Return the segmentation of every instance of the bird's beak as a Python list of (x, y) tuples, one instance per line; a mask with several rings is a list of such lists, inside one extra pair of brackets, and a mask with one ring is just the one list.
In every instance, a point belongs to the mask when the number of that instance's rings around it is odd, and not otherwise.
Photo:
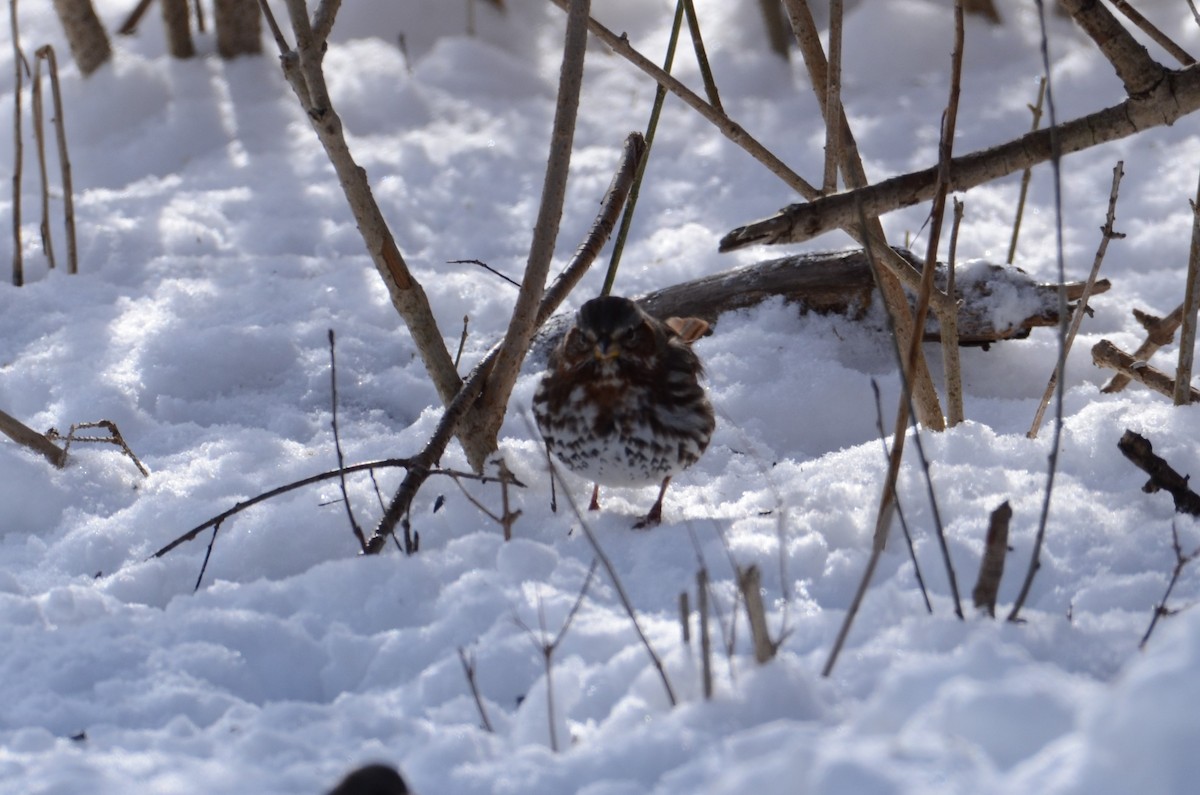
[(599, 340), (594, 349), (594, 356), (597, 361), (604, 361), (614, 359), (620, 355), (620, 351), (619, 346), (612, 342), (607, 340)]

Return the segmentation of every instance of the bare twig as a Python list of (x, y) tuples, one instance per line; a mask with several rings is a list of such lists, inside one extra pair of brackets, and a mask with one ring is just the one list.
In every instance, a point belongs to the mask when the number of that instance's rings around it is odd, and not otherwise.
[[(598, 561), (604, 568), (627, 614), (663, 685), (669, 703), (673, 708), (678, 703), (666, 672), (665, 666), (642, 629), (635, 610), (611, 561), (604, 551), (586, 519), (568, 488), (564, 488), (563, 493), (572, 512), (577, 519)], [(557, 466), (552, 458), (547, 458), (551, 478), (562, 481)], [(526, 414), (521, 414), (531, 436), (536, 434), (532, 421)]]
[(565, 195), (584, 68), (590, 0), (570, 0), (559, 80), (559, 89), (539, 210), (521, 288), (516, 299), (511, 318), (488, 378), (488, 388), (478, 401), (475, 410), (481, 425), (473, 432), (481, 436), (467, 446), (468, 459), (476, 470), (481, 469), (485, 456), (497, 448), (497, 437), (512, 390), (534, 334), (539, 326), (538, 317), (557, 238)]
[(472, 264), (481, 267), (511, 284), (519, 289), (521, 287), (521, 283), (511, 278), (505, 274), (493, 268), (481, 260), (475, 259), (463, 259), (461, 260), (452, 260), (447, 262), (447, 264)]
[(1110, 0), (1113, 6), (1128, 18), (1135, 25), (1145, 33), (1183, 66), (1188, 66), (1196, 63), (1195, 59), (1134, 8), (1125, 0)]
[(834, 193), (837, 189), (837, 176), (838, 166), (842, 159), (842, 132), (841, 77), (843, 11), (843, 0), (830, 0), (829, 7), (830, 18), (829, 37), (828, 71), (826, 82), (825, 107), (831, 111), (825, 113), (826, 131), (825, 158), (824, 174), (822, 186), (824, 193)]
[(152, 4), (154, 0), (139, 0), (137, 5), (124, 20), (117, 32), (121, 35), (132, 35), (136, 32), (142, 18)]
[(1062, 378), (1067, 354), (1073, 343), (1084, 317), (1089, 311), (1087, 303), (1097, 279), (1100, 268), (1110, 240), (1124, 238), (1125, 234), (1114, 231), (1115, 211), (1120, 182), (1123, 175), (1123, 161), (1119, 161), (1113, 170), (1113, 176), (1105, 222), (1101, 229), (1101, 239), (1084, 289), (1084, 293), (1076, 305), (1063, 343), (1064, 351), (1059, 358), (1058, 367), (1052, 372), (1030, 428), (1027, 434), (1027, 438), (1036, 438), (1047, 406), (1059, 382)]
[(1171, 615), (1172, 611), (1166, 606), (1181, 573), (1186, 565), (1200, 557), (1200, 546), (1188, 554), (1184, 554), (1174, 519), (1171, 526), (1172, 534), (1172, 545), (1175, 557), (1175, 564), (1166, 589), (1160, 602), (1155, 607), (1151, 621), (1139, 644), (1139, 648), (1144, 650), (1160, 618)]
[[(643, 136), (646, 148), (636, 171), (623, 212), (621, 222), (614, 239), (608, 266), (600, 292), (601, 297), (610, 294), (633, 219), (640, 191), (640, 187), (648, 164), (667, 91), (660, 83), (656, 88), (655, 94), (645, 132)], [(677, 0), (672, 26), (668, 41), (663, 69), (668, 74), (672, 68), (684, 14), (686, 0)]]
[[(1056, 476), (1062, 437), (1065, 384), (1063, 379), (1059, 379), (1055, 395), (1055, 419), (1048, 457), (1048, 470), (1043, 502), (1026, 575), (1016, 599), (1006, 619), (1009, 623), (1018, 621), (1020, 612), (1028, 595), (1037, 572), (1040, 568), (1040, 557), (1046, 531)], [(1060, 286), (1065, 284), (1065, 260), (1063, 238), (1063, 218), (1061, 172), (1061, 151), (1050, 66), (1049, 48), (1044, 1), (1036, 0), (1039, 19), (1043, 70), (1046, 81), (1046, 101), (1049, 123), (1055, 221), (1055, 252)], [(1057, 370), (1065, 371), (1067, 326), (1067, 301), (1065, 287), (1059, 287), (1059, 338)]]
[(563, 623), (553, 639), (549, 639), (545, 622), (545, 616), (539, 599), (539, 626), (541, 637), (537, 637), (533, 631), (518, 618), (517, 622), (530, 635), (543, 658), (547, 691), (547, 707), (550, 745), (553, 752), (558, 750), (554, 693), (552, 676), (553, 666), (553, 656), (564, 639), (569, 628), (580, 608), (596, 571), (597, 561), (593, 559), (580, 590)]
[(702, 566), (697, 573), (697, 599), (702, 665), (702, 683), (705, 700), (711, 700), (713, 694), (712, 653), (708, 617), (709, 608), (708, 579), (708, 573), (706, 567)]
[[(1147, 338), (1132, 354), (1131, 359), (1140, 362), (1146, 362), (1162, 347), (1170, 344), (1173, 340), (1175, 331), (1181, 324), (1184, 305), (1180, 304), (1166, 318), (1160, 318), (1135, 308), (1133, 314), (1147, 332)], [(1123, 372), (1118, 372), (1100, 391), (1104, 393), (1114, 393), (1123, 390), (1132, 379)]]
[(512, 540), (512, 528), (516, 521), (522, 514), (522, 510), (510, 511), (507, 488), (510, 482), (519, 483), (500, 459), (501, 472), (497, 479), (501, 486), (502, 496), (502, 514), (498, 516), (470, 493), (458, 478), (452, 478), (453, 482), (457, 485), (469, 502), (493, 521), (502, 527), (505, 541)]
[(691, 639), (690, 620), (690, 599), (688, 591), (684, 590), (679, 593), (679, 611), (681, 631), (681, 641), (686, 646), (690, 646)]
[[(1032, 166), (1027, 166), (1022, 174), (1015, 217), (1006, 261), (1010, 264), (1014, 262), (1020, 229), (1032, 174)], [(1039, 86), (1037, 99), (1034, 105), (1029, 106), (1033, 117), (1031, 128), (1031, 132), (1036, 132), (1039, 128), (1042, 115), (1045, 93), (1046, 81), (1043, 76), (1039, 81)]]
[(24, 282), (21, 225), (21, 190), (23, 157), (22, 116), (23, 70), (28, 70), (28, 65), (20, 48), (17, 0), (10, 0), (10, 29), (14, 61), (14, 86), (13, 149), (14, 161), (12, 181), (12, 227), (13, 231), (12, 282), (15, 286), (22, 286)]
[[(956, 157), (952, 160), (950, 190), (960, 192), (1052, 159), (1051, 138), (1060, 156), (1130, 136), (1154, 127), (1169, 125), (1200, 108), (1200, 64), (1172, 73), (1147, 94), (1133, 96), (1118, 104), (1077, 119), (1032, 132), (1001, 145)], [(867, 186), (789, 206), (772, 217), (741, 226), (724, 235), (719, 246), (724, 252), (755, 244), (783, 244), (803, 242), (824, 233), (856, 222), (860, 204), (865, 215), (878, 216), (931, 199), (936, 186), (937, 166), (882, 180)]]
[(462, 355), (468, 336), (469, 315), (464, 315), (463, 320), (463, 326), (458, 347), (454, 359), (454, 364), (457, 370), (460, 363)]
[(1181, 318), (1179, 352), (1174, 399), (1175, 405), (1184, 405), (1190, 402), (1190, 394), (1195, 346), (1197, 318), (1197, 311), (1200, 306), (1200, 247), (1200, 185), (1198, 185), (1197, 196), (1192, 204), (1193, 224), (1185, 291)]
[[(914, 335), (919, 336), (921, 327), (913, 321), (901, 280), (916, 288), (921, 279), (920, 273), (896, 256), (888, 244), (877, 214), (855, 212), (841, 228), (862, 243), (869, 256), (877, 259), (873, 263), (874, 278), (887, 310), (893, 333), (905, 349)], [(863, 188), (869, 182), (843, 107), (831, 108), (826, 104), (829, 69), (813, 16), (806, 0), (785, 0), (788, 16), (809, 74), (812, 89), (825, 116), (834, 115), (841, 129), (840, 138), (843, 145), (841, 166), (844, 183), (851, 189)], [(914, 369), (905, 373), (912, 384), (916, 414), (920, 421), (933, 430), (944, 429), (944, 419), (923, 352), (918, 346)], [(952, 302), (939, 293), (934, 296), (935, 312), (953, 311)], [(910, 360), (903, 357), (898, 364), (904, 369)]]
[(995, 607), (999, 590), (1003, 575), (1008, 546), (1008, 534), (1012, 511), (1008, 501), (1004, 501), (991, 515), (976, 585), (973, 591), (974, 607), (985, 609), (990, 617), (995, 617)]
[(709, 102), (719, 112), (724, 112), (703, 41), (697, 15), (694, 6), (693, 0), (683, 0), (689, 30), (702, 79)]
[[(391, 468), (407, 468), (414, 464), (414, 458), (389, 458), (353, 464), (340, 469), (321, 473), (277, 487), (236, 504), (231, 508), (195, 527), (154, 552), (148, 559), (160, 558), (182, 544), (192, 540), (203, 531), (255, 505), (296, 489), (359, 472)], [(495, 477), (445, 469), (436, 469), (428, 473), (478, 480), (482, 482), (497, 482)]]
[(1199, 26), (1200, 24), (1200, 12), (1195, 4), (1194, 0), (1187, 0), (1188, 5), (1193, 15), (1194, 19)]
[[(35, 55), (39, 71), (42, 60), (47, 62), (54, 112), (54, 121), (61, 178), (64, 207), (64, 220), (67, 249), (67, 268), (69, 274), (76, 274), (78, 270), (78, 257), (73, 196), (73, 183), (65, 129), (64, 111), (59, 82), (56, 55), (52, 46), (45, 45), (36, 51)], [(35, 86), (40, 90), (40, 78), (35, 78)], [(43, 181), (45, 176), (43, 168)]]
[(210, 561), (215, 547), (215, 543), (221, 526), (221, 522), (217, 522), (213, 527), (213, 531), (208, 545), (193, 589), (193, 593), (198, 592), (202, 583), (204, 574), (206, 573), (207, 567)]
[[(435, 462), (441, 458), (463, 416), (478, 398), (500, 348), (502, 342), (493, 347), (464, 380), (462, 388), (448, 405), (432, 437), (406, 474), (368, 543), (368, 553), (381, 552), (387, 538), (407, 513), (414, 497), (431, 472)], [(601, 203), (600, 213), (572, 259), (547, 290), (539, 307), (536, 322), (539, 327), (545, 323), (587, 271), (613, 228), (643, 152), (643, 142), (639, 133), (632, 133), (626, 140), (621, 162)]]
[[(64, 437), (54, 428), (49, 429), (45, 435), (48, 440), (64, 440), (64, 457), (68, 452), (72, 443), (101, 443), (112, 444), (120, 448), (144, 477), (149, 477), (149, 472), (125, 441), (115, 423), (110, 420), (98, 420), (100, 421), (75, 423), (70, 426), (68, 434)], [(77, 435), (77, 430), (99, 428), (108, 431), (109, 436), (95, 437), (85, 437)]]
[[(820, 195), (820, 191), (791, 170), (787, 165), (754, 138), (743, 128), (724, 113), (687, 88), (684, 84), (663, 70), (632, 47), (626, 36), (616, 34), (593, 19), (589, 19), (589, 29), (591, 33), (636, 67), (661, 84), (708, 120), (731, 141), (743, 149), (801, 195), (811, 199)], [(559, 7), (565, 9), (568, 0), (551, 0)]]
[[(260, 5), (280, 49), (283, 72), (303, 108), (337, 175), (368, 251), (390, 295), (393, 304), (408, 328), (420, 356), (442, 401), (448, 405), (462, 385), (422, 287), (411, 274), (372, 194), (366, 171), (356, 163), (346, 141), (341, 121), (330, 100), (321, 66), (323, 50), (310, 25), (304, 0), (286, 0), (296, 41), (295, 50), (289, 49), (266, 1), (260, 0)], [(469, 434), (463, 434), (464, 445), (470, 449)]]
[(32, 85), (31, 107), (41, 190), (41, 219), (39, 228), (42, 247), (49, 268), (54, 269), (55, 263), (50, 225), (49, 196), (50, 192), (47, 173), (45, 154), (45, 132), (41, 74), (41, 59), (36, 57)]
[(458, 655), (473, 698), (480, 716), (482, 726), (488, 733), (495, 733), (487, 713), (477, 684), (476, 675), (476, 662), (474, 656), (467, 653), (461, 645), (458, 649)]
[[(959, 311), (941, 313), (938, 317), (940, 339), (942, 347), (947, 410), (946, 426), (952, 427), (961, 423), (965, 418), (961, 363), (958, 347), (962, 344), (959, 331)], [(957, 243), (964, 212), (964, 203), (954, 198), (951, 233), (946, 268), (946, 295), (957, 299), (956, 272)], [(945, 329), (940, 328), (944, 324), (948, 324)]]
[(366, 541), (364, 533), (354, 515), (347, 489), (344, 469), (345, 462), (340, 440), (337, 411), (338, 407), (337, 378), (335, 348), (335, 331), (331, 328), (328, 332), (330, 359), (331, 403), (331, 424), (339, 474), (339, 485), (342, 495), (342, 499), (352, 531), (362, 550), (366, 551)]
[[(914, 542), (900, 503), (899, 496), (894, 495), (896, 514), (902, 529), (913, 566), (916, 580), (928, 613), (932, 614), (933, 610), (915, 550)], [(890, 455), (883, 423), (883, 413), (880, 390), (877, 381), (872, 377), (871, 384), (874, 396), (876, 411), (876, 425), (884, 453), (885, 459), (889, 459)]]
[(16, 442), (40, 454), (56, 467), (61, 468), (65, 466), (67, 455), (66, 450), (58, 447), (44, 435), (35, 431), (4, 411), (0, 410), (0, 431)]
[[(1110, 340), (1102, 339), (1092, 349), (1093, 362), (1098, 366), (1114, 369), (1128, 378), (1136, 381), (1172, 400), (1176, 392), (1177, 382), (1169, 375), (1119, 349)], [(1200, 391), (1193, 387), (1189, 387), (1190, 402), (1200, 401)]]

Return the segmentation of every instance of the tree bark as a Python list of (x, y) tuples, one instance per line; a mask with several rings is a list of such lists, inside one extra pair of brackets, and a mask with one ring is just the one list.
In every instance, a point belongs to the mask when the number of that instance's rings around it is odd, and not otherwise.
[(88, 76), (111, 58), (111, 47), (107, 34), (94, 9), (90, 0), (54, 0), (54, 6), (65, 32), (72, 55), (82, 74)]
[(227, 59), (243, 55), (257, 55), (262, 53), (262, 19), (257, 0), (214, 0), (214, 12), (218, 53)]
[(176, 58), (184, 59), (193, 57), (195, 53), (189, 25), (189, 13), (187, 0), (160, 0), (169, 53)]

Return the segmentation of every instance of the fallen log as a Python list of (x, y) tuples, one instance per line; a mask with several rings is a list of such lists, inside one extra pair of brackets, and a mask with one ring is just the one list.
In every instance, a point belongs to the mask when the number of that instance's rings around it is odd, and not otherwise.
[[(679, 284), (634, 298), (646, 311), (657, 317), (698, 317), (715, 326), (724, 313), (754, 306), (777, 295), (805, 310), (861, 317), (869, 306), (875, 285), (870, 265), (862, 248), (842, 251), (800, 254), (762, 261)], [(1057, 285), (1039, 283), (1018, 268), (975, 260), (956, 267), (955, 285), (960, 307), (958, 325), (960, 346), (985, 346), (1002, 340), (1026, 338), (1033, 328), (1059, 324)], [(534, 346), (534, 354), (544, 354), (569, 327), (571, 317), (563, 314), (547, 323)], [(1066, 284), (1068, 302), (1078, 301), (1083, 292), (1083, 282)], [(939, 341), (937, 321), (931, 317), (926, 327), (925, 341)], [(920, 270), (922, 261), (906, 249), (896, 248), (897, 253)], [(941, 263), (934, 281), (944, 290), (946, 268)], [(1112, 286), (1108, 280), (1099, 280), (1092, 295), (1106, 291)]]

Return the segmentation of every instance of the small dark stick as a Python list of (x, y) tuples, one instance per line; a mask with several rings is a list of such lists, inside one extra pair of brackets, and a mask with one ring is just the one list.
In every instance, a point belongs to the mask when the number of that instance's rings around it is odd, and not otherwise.
[(495, 733), (486, 711), (483, 700), (478, 688), (476, 677), (476, 662), (473, 655), (468, 655), (463, 647), (458, 647), (458, 654), (473, 698), (480, 716), (483, 728), (490, 733)]
[(996, 601), (1003, 574), (1008, 546), (1008, 534), (1012, 510), (1007, 500), (992, 512), (976, 585), (973, 591), (974, 607), (986, 609), (989, 616), (994, 618)]

